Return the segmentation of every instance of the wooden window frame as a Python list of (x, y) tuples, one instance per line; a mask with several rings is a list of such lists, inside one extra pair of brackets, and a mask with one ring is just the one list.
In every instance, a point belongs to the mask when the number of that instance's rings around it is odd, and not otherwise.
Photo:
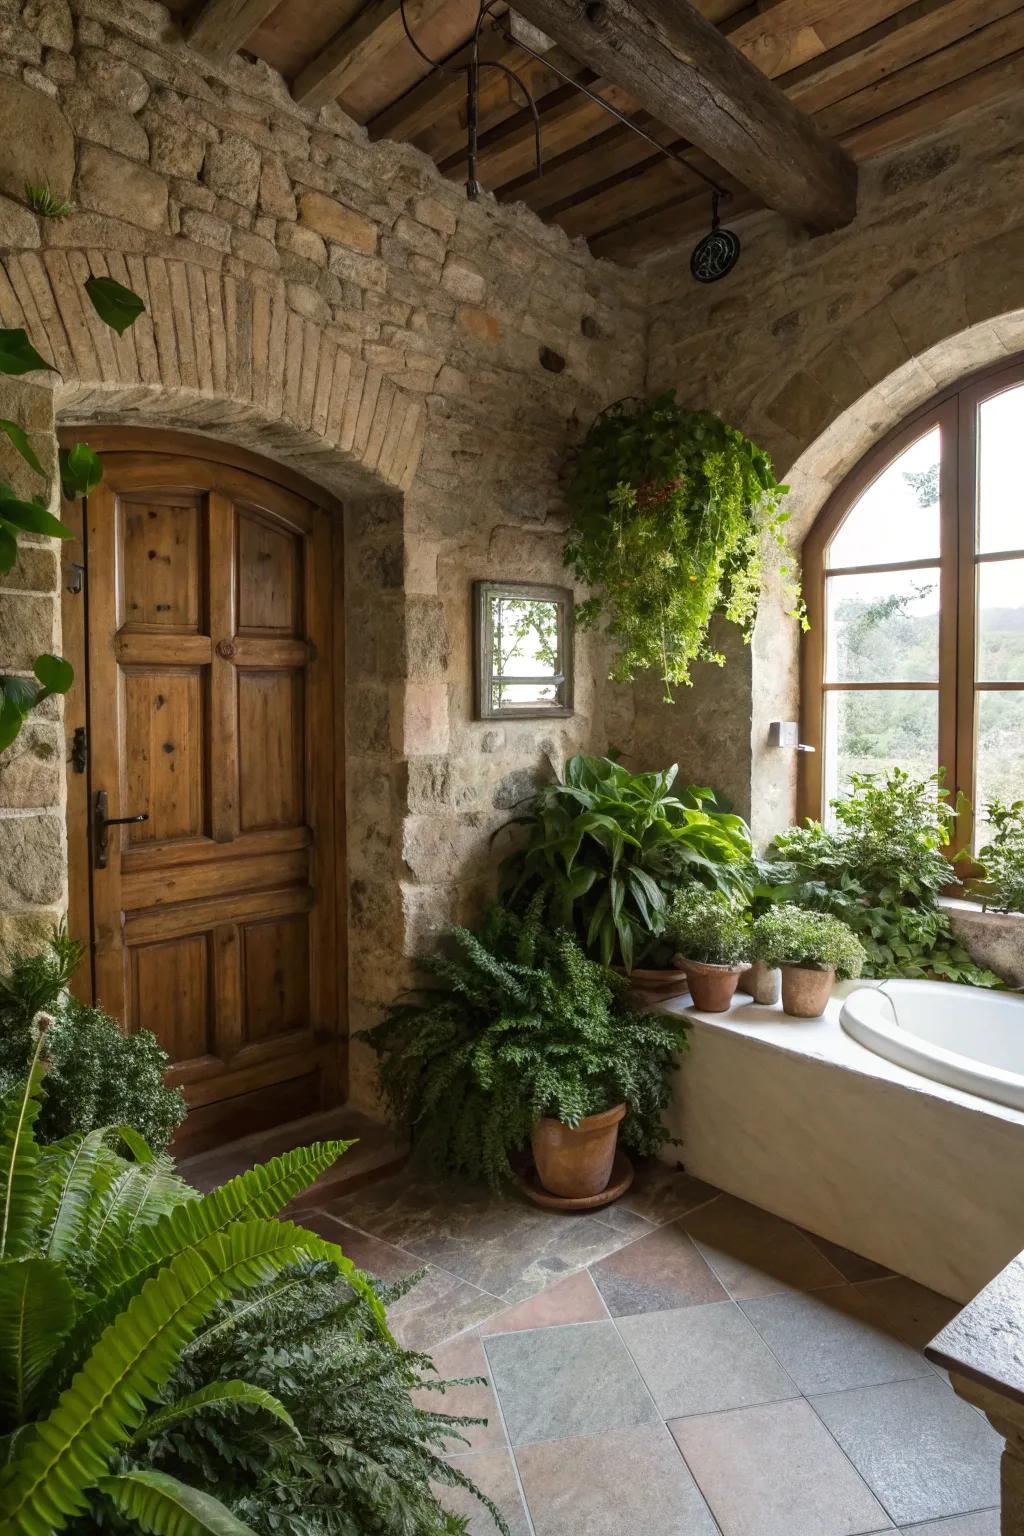
[[(981, 403), (1024, 382), (1024, 355), (962, 378), (908, 417), (869, 450), (830, 497), (807, 536), (802, 549), (803, 581), (810, 626), (801, 643), (801, 736), (815, 751), (800, 754), (798, 777), (798, 817), (820, 819), (825, 811), (824, 729), (826, 694), (839, 690), (937, 691), (939, 704), (936, 766), (945, 765), (947, 789), (974, 804), (977, 701), (979, 691), (1024, 691), (1024, 680), (991, 683), (976, 676), (977, 647), (976, 568), (985, 561), (1024, 557), (1024, 549), (977, 554), (978, 414)], [(940, 572), (939, 673), (937, 683), (830, 683), (826, 681), (826, 552), (832, 539), (866, 490), (904, 450), (936, 426), (941, 434), (941, 463), (939, 490), (940, 552), (937, 562), (925, 559), (836, 568), (836, 574), (898, 571), (936, 563)], [(954, 853), (973, 847), (973, 813), (961, 816)]]

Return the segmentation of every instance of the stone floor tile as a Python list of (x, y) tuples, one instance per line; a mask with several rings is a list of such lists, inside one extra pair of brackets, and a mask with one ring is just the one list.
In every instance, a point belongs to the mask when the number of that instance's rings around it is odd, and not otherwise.
[(808, 1395), (896, 1381), (930, 1373), (930, 1366), (916, 1350), (877, 1328), (857, 1287), (845, 1285), (808, 1293), (786, 1292), (741, 1303), (743, 1310), (802, 1392)]
[[(513, 1536), (532, 1536), (511, 1455), (507, 1448), (448, 1457), (451, 1466), (469, 1477), (480, 1491), (491, 1499), (503, 1514)], [(443, 1506), (452, 1513), (468, 1518), (468, 1536), (497, 1536), (498, 1528), (492, 1516), (477, 1498), (464, 1489), (436, 1484), (435, 1490)]]
[(654, 1230), (592, 1265), (590, 1272), (612, 1316), (624, 1316), (692, 1305), (725, 1299), (726, 1293), (689, 1237), (677, 1223)]
[(391, 1244), (358, 1231), (342, 1222), (327, 1211), (316, 1210), (300, 1213), (298, 1224), (315, 1232), (341, 1247), (346, 1256), (361, 1269), (373, 1276), (388, 1283), (401, 1279), (423, 1267), (422, 1261)]
[(736, 1299), (748, 1299), (782, 1290), (810, 1290), (842, 1282), (841, 1274), (801, 1232), (791, 1224), (732, 1196), (724, 1196), (684, 1217), (681, 1224), (695, 1242), (729, 1293)]
[(605, 1220), (628, 1231), (627, 1217), (640, 1218), (657, 1226), (675, 1220), (718, 1196), (720, 1191), (678, 1168), (674, 1168), (656, 1159), (639, 1159), (636, 1164), (636, 1175), (633, 1186), (620, 1200), (603, 1211), (595, 1213), (598, 1219)]
[(527, 1300), (501, 1311), (481, 1325), (479, 1331), (481, 1335), (519, 1331), (527, 1329), (604, 1320), (607, 1316), (607, 1310), (588, 1270), (581, 1270), (539, 1292)]
[(997, 1507), (989, 1510), (969, 1515), (943, 1520), (902, 1527), (901, 1536), (1000, 1536), (1000, 1512)]
[(985, 1509), (998, 1503), (1001, 1440), (982, 1417), (932, 1374), (918, 1379), (814, 1397), (811, 1403), (896, 1523), (909, 1524)]
[(516, 1456), (536, 1536), (635, 1536), (717, 1536), (704, 1501), (669, 1434), (661, 1424), (648, 1427), (612, 1430), (592, 1437), (533, 1444), (518, 1449)]
[(798, 1228), (802, 1233), (829, 1261), (848, 1281), (857, 1282), (885, 1278), (890, 1276), (894, 1273), (888, 1268), (839, 1245), (831, 1242), (806, 1229)]
[(636, 1426), (658, 1420), (654, 1404), (612, 1322), (608, 1321), (487, 1336), (483, 1341), (511, 1442), (516, 1447), (535, 1441), (592, 1435), (608, 1429)]
[(894, 1276), (887, 1279), (858, 1286), (866, 1312), (876, 1326), (920, 1352), (960, 1310), (959, 1304), (903, 1276)]
[(447, 1272), (428, 1265), (423, 1279), (389, 1310), (389, 1321), (395, 1337), (407, 1348), (427, 1352), (443, 1342), (483, 1321), (501, 1308), (501, 1301)]
[(805, 1401), (795, 1400), (674, 1421), (669, 1426), (724, 1536), (851, 1536), (892, 1528), (886, 1514)]
[(735, 1303), (728, 1301), (619, 1319), (616, 1325), (662, 1415), (668, 1420), (798, 1396), (798, 1390)]
[(484, 1381), (477, 1385), (453, 1387), (442, 1394), (435, 1390), (426, 1389), (413, 1393), (413, 1403), (424, 1410), (487, 1419), (486, 1425), (462, 1428), (459, 1432), (466, 1444), (453, 1437), (448, 1449), (451, 1455), (505, 1448), (506, 1439), (482, 1344), (475, 1330), (448, 1341), (432, 1350), (431, 1356), (439, 1379), (483, 1377)]

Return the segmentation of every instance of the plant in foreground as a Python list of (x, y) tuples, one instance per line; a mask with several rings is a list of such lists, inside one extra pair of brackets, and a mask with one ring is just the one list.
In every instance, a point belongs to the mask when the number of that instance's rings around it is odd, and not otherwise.
[(101, 1009), (84, 1004), (65, 990), (82, 957), (82, 949), (61, 925), (41, 954), (20, 953), (11, 958), (9, 972), (0, 978), (0, 1095), (13, 1090), (25, 1077), (37, 1043), (36, 1019), (41, 1012), (52, 1018), (46, 1041), (48, 1068), (43, 1102), (34, 1129), (40, 1142), (55, 1142), (74, 1132), (86, 1133), (102, 1126), (125, 1124), (137, 1131), (151, 1148), (163, 1152), (187, 1111), (182, 1093), (163, 1084), (167, 1056), (151, 1032), (143, 1030), (127, 1035)]
[(674, 794), (677, 765), (661, 772), (634, 774), (613, 759), (579, 755), (567, 762), (563, 779), (540, 787), (528, 812), (513, 821), (528, 827), (528, 842), (507, 859), (503, 867), (510, 902), (545, 896), (553, 922), (574, 931), (587, 952), (607, 965), (619, 960), (628, 972), (663, 931), (667, 894), (684, 876), (729, 891), (746, 875), (751, 848), (749, 829), (740, 817), (716, 810), (712, 791), (691, 786)]
[(1024, 799), (1009, 803), (995, 798), (985, 808), (986, 820), (993, 829), (989, 840), (979, 851), (978, 859), (982, 869), (981, 878), (971, 883), (972, 892), (980, 897), (985, 908), (1004, 913), (1024, 911)]
[[(767, 454), (711, 412), (683, 410), (671, 391), (650, 398), (618, 402), (597, 416), (580, 450), (568, 494), (572, 525), (563, 558), (580, 582), (595, 590), (595, 596), (577, 607), (578, 622), (588, 628), (604, 617), (618, 652), (610, 676), (617, 681), (630, 681), (641, 669), (655, 668), (664, 681), (666, 702), (672, 702), (671, 685), (689, 683), (693, 660), (724, 661), (707, 638), (712, 617), (720, 611), (750, 638), (762, 584), (762, 545), (766, 538), (784, 549), (782, 497), (788, 488), (777, 483)], [(794, 576), (782, 567), (794, 589), (793, 616), (803, 617)]]
[[(33, 1132), (43, 1092), (42, 1035), (26, 1082), (0, 1104), (0, 1528), (11, 1536), (51, 1536), (92, 1505), (108, 1506), (155, 1536), (242, 1536), (247, 1530), (213, 1498), (141, 1463), (134, 1446), (152, 1430), (157, 1404), (187, 1345), (220, 1303), (244, 1290), (268, 1284), (285, 1266), (310, 1257), (329, 1260), (364, 1299), (379, 1330), (386, 1332), (382, 1306), (367, 1281), (335, 1245), (290, 1223), (270, 1219), (345, 1150), (346, 1143), (325, 1143), (301, 1149), (249, 1171), (202, 1198), (177, 1176), (169, 1160), (152, 1153), (132, 1130), (98, 1130), (43, 1148)], [(288, 1434), (295, 1431), (285, 1406), (251, 1383), (232, 1380), (216, 1389), (237, 1406), (273, 1416)], [(179, 1417), (204, 1410), (196, 1397), (178, 1404)], [(135, 1157), (126, 1161), (107, 1144), (117, 1135)]]
[(423, 1158), (438, 1171), (485, 1179), (494, 1187), (512, 1174), (510, 1156), (526, 1145), (536, 1122), (548, 1115), (570, 1125), (625, 1101), (630, 1108), (622, 1129), (623, 1144), (642, 1155), (652, 1153), (667, 1140), (660, 1116), (669, 1099), (668, 1076), (687, 1040), (682, 1022), (669, 1016), (631, 1012), (618, 1003), (624, 983), (585, 955), (571, 934), (547, 925), (542, 900), (536, 897), (524, 916), (495, 905), (487, 912), (477, 935), (459, 927), (450, 930), (454, 953), (423, 956), (419, 964), (436, 985), (390, 1007), (384, 1021), (362, 1035), (380, 1056), (379, 1081), (397, 1123), (408, 1126)]
[(847, 924), (827, 913), (784, 904), (773, 907), (754, 922), (753, 931), (754, 948), (758, 958), (771, 967), (796, 967), (834, 972), (839, 978), (856, 978), (862, 973), (865, 951), (856, 936)]
[(872, 977), (901, 976), (939, 978), (985, 986), (999, 986), (998, 977), (973, 963), (953, 934), (948, 917), (937, 900), (955, 878), (946, 853), (956, 816), (940, 774), (921, 780), (897, 768), (883, 773), (853, 774), (849, 798), (833, 801), (834, 831), (813, 820), (777, 836), (763, 869), (769, 884), (762, 894), (835, 914), (855, 931), (867, 954), (863, 974)]

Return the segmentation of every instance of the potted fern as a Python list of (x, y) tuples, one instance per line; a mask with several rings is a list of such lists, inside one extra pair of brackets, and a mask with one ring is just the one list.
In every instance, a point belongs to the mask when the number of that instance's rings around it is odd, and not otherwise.
[(450, 929), (451, 952), (424, 956), (419, 962), (430, 984), (392, 1005), (383, 1021), (363, 1035), (378, 1055), (381, 1089), (397, 1122), (410, 1131), (420, 1158), (439, 1173), (482, 1179), (496, 1189), (516, 1173), (514, 1163), (531, 1144), (541, 1186), (558, 1198), (599, 1200), (607, 1191), (618, 1139), (631, 1151), (651, 1155), (668, 1139), (660, 1117), (669, 1100), (668, 1077), (687, 1041), (683, 1024), (668, 1016), (633, 1012), (621, 1003), (626, 983), (586, 956), (570, 932), (552, 928), (539, 896), (522, 916), (500, 905), (490, 908), (476, 934), (460, 927)]
[(771, 967), (781, 967), (783, 1011), (799, 1018), (816, 1018), (824, 1013), (836, 979), (856, 978), (860, 975), (866, 958), (864, 949), (853, 930), (839, 919), (827, 913), (784, 904), (772, 908), (754, 922), (754, 947), (757, 957)]
[(749, 967), (752, 956), (752, 940), (749, 914), (732, 899), (721, 892), (710, 892), (696, 885), (679, 888), (672, 898), (666, 920), (666, 937), (678, 952), (677, 965), (686, 975), (693, 1004), (699, 1011), (726, 1012), (736, 991), (740, 977)]

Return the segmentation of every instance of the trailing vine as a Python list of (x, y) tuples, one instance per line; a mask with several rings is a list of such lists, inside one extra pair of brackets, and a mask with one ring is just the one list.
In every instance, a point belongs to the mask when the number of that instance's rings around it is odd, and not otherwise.
[[(617, 402), (594, 420), (580, 452), (568, 495), (572, 526), (563, 557), (579, 581), (595, 589), (595, 595), (577, 607), (577, 621), (587, 629), (607, 617), (606, 631), (618, 645), (611, 680), (629, 682), (641, 669), (656, 668), (664, 681), (666, 702), (672, 702), (672, 685), (691, 685), (690, 664), (699, 659), (722, 665), (725, 658), (711, 646), (708, 630), (714, 614), (721, 613), (750, 639), (763, 581), (763, 550), (766, 539), (785, 551), (783, 496), (789, 488), (776, 481), (768, 454), (711, 412), (686, 410), (676, 404), (674, 390), (647, 399)], [(779, 569), (792, 590), (792, 616), (806, 623), (795, 572), (785, 563)]]

